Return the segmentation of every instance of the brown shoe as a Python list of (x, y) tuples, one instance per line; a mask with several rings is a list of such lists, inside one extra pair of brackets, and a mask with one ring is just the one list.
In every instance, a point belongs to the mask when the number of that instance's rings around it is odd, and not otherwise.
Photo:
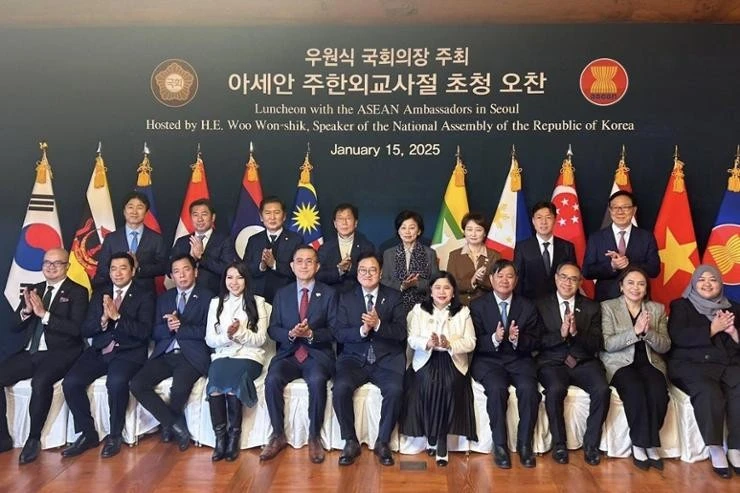
[(260, 460), (265, 461), (270, 460), (277, 456), (287, 445), (286, 437), (282, 434), (280, 435), (274, 435), (272, 436), (260, 455)]
[(310, 438), (308, 443), (309, 447), (309, 454), (311, 462), (315, 464), (319, 464), (323, 462), (325, 458), (323, 445), (320, 438), (316, 437), (317, 438)]

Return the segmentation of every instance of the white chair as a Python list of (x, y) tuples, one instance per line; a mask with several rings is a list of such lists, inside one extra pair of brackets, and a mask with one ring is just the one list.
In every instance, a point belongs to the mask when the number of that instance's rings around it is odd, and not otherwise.
[(685, 462), (693, 463), (709, 458), (709, 449), (706, 447), (695, 417), (694, 409), (689, 396), (681, 390), (673, 385), (669, 385), (668, 389), (672, 400), (676, 403), (679, 439), (680, 445), (680, 459)]
[[(380, 416), (382, 403), (382, 395), (378, 387), (369, 382), (356, 389), (353, 398), (353, 405), (355, 420), (355, 429), (359, 443), (364, 443), (372, 450), (378, 437)], [(333, 414), (331, 433), (332, 438), (331, 449), (343, 449), (345, 441), (341, 436), (341, 431), (337, 417)], [(400, 445), (397, 425), (392, 433), (389, 445), (393, 451), (399, 451)], [(332, 406), (331, 401), (326, 406)]]
[[(31, 379), (25, 379), (5, 389), (7, 405), (7, 414), (8, 426), (14, 442), (14, 447), (22, 447), (27, 440), (30, 430), (30, 423), (29, 408), (31, 396)], [(62, 446), (67, 443), (67, 424), (69, 412), (63, 393), (61, 379), (53, 385), (53, 395), (50, 409), (40, 439), (42, 449), (48, 449)]]

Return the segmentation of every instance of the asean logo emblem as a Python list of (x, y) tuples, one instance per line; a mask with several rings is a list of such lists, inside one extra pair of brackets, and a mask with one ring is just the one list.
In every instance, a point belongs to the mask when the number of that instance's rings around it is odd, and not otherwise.
[(168, 59), (159, 64), (152, 73), (151, 80), (151, 89), (154, 96), (160, 103), (166, 106), (175, 108), (184, 106), (194, 99), (198, 89), (198, 79), (197, 74), (192, 66), (187, 62), (181, 59)]
[(615, 60), (607, 58), (601, 58), (592, 61), (584, 68), (580, 76), (580, 89), (584, 97), (590, 102), (598, 106), (607, 106), (615, 104), (623, 98), (627, 91), (629, 84), (628, 74), (623, 66)]

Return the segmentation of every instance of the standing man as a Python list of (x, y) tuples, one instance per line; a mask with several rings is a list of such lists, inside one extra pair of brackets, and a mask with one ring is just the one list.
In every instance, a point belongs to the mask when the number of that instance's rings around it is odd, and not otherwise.
[(125, 226), (107, 235), (104, 240), (98, 258), (98, 267), (93, 282), (94, 288), (110, 287), (110, 262), (114, 253), (127, 251), (132, 254), (135, 262), (135, 279), (134, 283), (151, 296), (155, 296), (155, 286), (154, 279), (165, 274), (167, 269), (167, 255), (165, 246), (161, 235), (145, 226), (143, 222), (150, 207), (148, 197), (141, 192), (133, 191), (125, 196), (123, 211)]
[(93, 295), (82, 330), (83, 337), (92, 339), (91, 347), (86, 349), (64, 378), (63, 385), (65, 399), (74, 418), (76, 432), (81, 433), (74, 443), (61, 451), (64, 457), (76, 456), (98, 445), (99, 438), (91, 412), (87, 388), (98, 376), (107, 375), (106, 384), (110, 414), (110, 433), (106, 438), (101, 454), (103, 458), (113, 457), (120, 452), (126, 411), (129, 400), (129, 382), (146, 361), (148, 344), (151, 335), (154, 316), (154, 299), (133, 283), (135, 261), (128, 252), (120, 252), (113, 255), (110, 262), (110, 276), (112, 288), (99, 288)]
[(476, 332), (476, 348), (472, 359), (471, 371), (472, 377), (483, 385), (487, 399), (487, 410), (491, 425), (494, 447), (494, 461), (497, 466), (504, 469), (511, 468), (506, 425), (506, 414), (510, 385), (515, 386), (520, 418), (517, 435), (517, 450), (522, 466), (530, 468), (536, 466), (532, 445), (534, 429), (541, 397), (536, 378), (536, 366), (531, 354), (538, 342), (538, 318), (535, 305), (524, 297), (513, 294), (518, 280), (515, 266), (511, 261), (500, 259), (490, 265), (489, 273), (493, 292), (474, 300), (470, 306), (471, 315)]
[[(153, 333), (155, 347), (149, 359), (131, 381), (131, 391), (136, 398), (161, 424), (165, 441), (169, 440), (170, 432), (177, 441), (180, 450), (184, 451), (189, 447), (190, 437), (183, 411), (195, 383), (199, 377), (207, 375), (210, 364), (210, 351), (205, 341), (207, 315), (212, 293), (203, 287), (196, 284), (197, 269), (193, 258), (186, 254), (173, 258), (171, 266), (171, 275), (176, 287), (160, 295), (157, 300)], [(160, 381), (173, 376), (169, 406), (160, 398), (154, 388)]]
[(39, 455), (41, 433), (50, 409), (53, 395), (53, 385), (65, 376), (84, 348), (80, 330), (88, 304), (88, 292), (84, 287), (67, 278), (69, 263), (68, 252), (60, 248), (47, 250), (44, 256), (42, 270), (45, 281), (23, 290), (23, 299), (16, 313), (16, 321), (11, 330), (25, 333), (25, 348), (7, 359), (0, 366), (0, 453), (14, 448), (8, 429), (6, 399), (4, 388), (31, 377), (30, 432), (19, 458), (20, 465), (35, 461)]
[(380, 388), (382, 396), (379, 430), (374, 452), (382, 465), (391, 466), (394, 462), (389, 443), (392, 432), (398, 420), (403, 398), (403, 383), (406, 366), (406, 341), (407, 337), (406, 314), (398, 291), (389, 287), (380, 285), (381, 271), (381, 260), (373, 253), (365, 253), (357, 259), (357, 279), (359, 286), (341, 295), (337, 316), (336, 341), (344, 344), (342, 352), (337, 360), (333, 392), (333, 404), (345, 444), (339, 459), (339, 465), (350, 465), (360, 456), (361, 448), (356, 435), (353, 404), (353, 396), (356, 389), (369, 381)]
[(597, 280), (595, 300), (602, 301), (618, 297), (620, 292), (617, 280), (621, 272), (629, 266), (641, 267), (652, 279), (660, 273), (660, 261), (656, 241), (652, 232), (633, 226), (632, 221), (638, 207), (631, 192), (621, 190), (612, 194), (609, 200), (609, 212), (612, 221), (611, 225), (593, 234), (589, 237), (583, 265), (583, 274), (585, 278)]
[(357, 285), (357, 264), (360, 257), (366, 254), (372, 254), (376, 251), (374, 246), (361, 232), (357, 231), (357, 226), (359, 217), (357, 207), (348, 203), (341, 203), (334, 208), (333, 223), (338, 236), (328, 237), (324, 244), (318, 249), (319, 260), (321, 267), (317, 275), (318, 280), (335, 288), (340, 294), (353, 290)]
[(283, 227), (286, 218), (284, 204), (277, 196), (269, 196), (264, 198), (260, 206), (260, 214), (265, 230), (251, 236), (248, 241), (243, 258), (247, 262), (255, 294), (263, 296), (268, 303), (273, 303), (273, 299), (277, 290), (295, 280), (293, 272), (290, 267), (294, 252), (302, 243), (302, 238), (297, 233), (290, 231)]
[(321, 463), (324, 459), (324, 451), (320, 436), (320, 432), (324, 419), (327, 396), (327, 382), (334, 372), (335, 356), (332, 344), (334, 340), (332, 331), (336, 324), (337, 295), (334, 289), (314, 279), (319, 269), (318, 256), (315, 250), (307, 245), (301, 245), (294, 252), (291, 265), (297, 281), (279, 289), (275, 296), (268, 333), (277, 344), (277, 351), (270, 364), (265, 382), (265, 398), (273, 430), (272, 436), (260, 455), (260, 460), (271, 460), (288, 444), (284, 432), (284, 387), (294, 379), (303, 378), (308, 386), (310, 427), (309, 434), (309, 456), (312, 463)]
[(555, 268), (562, 263), (567, 262), (576, 263), (574, 246), (571, 242), (554, 236), (553, 231), (557, 213), (555, 205), (549, 201), (543, 201), (533, 205), (531, 218), (536, 234), (534, 236), (517, 243), (514, 252), (514, 262), (520, 280), (517, 286), (517, 293), (531, 300), (535, 300), (541, 297), (555, 292), (554, 273)]
[(573, 263), (562, 263), (554, 274), (557, 292), (537, 301), (537, 306), (543, 329), (540, 350), (537, 360), (539, 368), (539, 379), (545, 390), (545, 403), (554, 445), (552, 455), (554, 460), (562, 465), (568, 463), (564, 415), (564, 401), (570, 384), (583, 388), (589, 395), (590, 405), (583, 442), (585, 461), (591, 465), (598, 465), (600, 461), (599, 446), (602, 428), (609, 409), (611, 391), (606, 381), (604, 370), (597, 355), (602, 345), (601, 312), (599, 304), (579, 294), (582, 278), (579, 268)]
[(228, 233), (213, 229), (216, 218), (215, 210), (209, 199), (201, 198), (190, 203), (189, 210), (195, 233), (178, 238), (173, 247), (171, 254), (171, 259), (179, 255), (188, 254), (196, 260), (198, 270), (197, 283), (215, 294), (219, 292), (221, 280), (227, 266), (237, 258), (233, 240)]

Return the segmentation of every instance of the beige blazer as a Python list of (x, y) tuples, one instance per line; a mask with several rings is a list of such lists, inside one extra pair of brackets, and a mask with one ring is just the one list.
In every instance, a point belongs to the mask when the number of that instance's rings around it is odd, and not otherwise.
[(427, 350), (426, 345), (432, 333), (435, 332), (439, 335), (444, 334), (450, 343), (450, 348), (446, 350), (450, 355), (456, 368), (463, 374), (467, 374), (469, 363), (469, 355), (475, 349), (476, 341), (475, 332), (469, 309), (463, 306), (459, 312), (452, 317), (447, 317), (447, 311), (434, 310), (434, 314), (430, 314), (422, 309), (420, 304), (416, 304), (407, 316), (408, 338), (408, 344), (413, 352), (412, 367), (417, 372), (431, 357), (433, 350)]
[[(602, 316), (602, 330), (604, 345), (604, 351), (600, 352), (600, 357), (605, 367), (607, 380), (610, 382), (617, 370), (630, 364), (634, 361), (635, 345), (639, 340), (634, 331), (632, 321), (624, 297), (617, 298), (601, 302)], [(660, 354), (666, 353), (671, 348), (671, 342), (667, 330), (667, 320), (664, 305), (646, 300), (643, 304), (643, 310), (647, 310), (650, 315), (650, 326), (644, 339), (648, 358), (651, 364), (665, 375), (666, 366)]]

